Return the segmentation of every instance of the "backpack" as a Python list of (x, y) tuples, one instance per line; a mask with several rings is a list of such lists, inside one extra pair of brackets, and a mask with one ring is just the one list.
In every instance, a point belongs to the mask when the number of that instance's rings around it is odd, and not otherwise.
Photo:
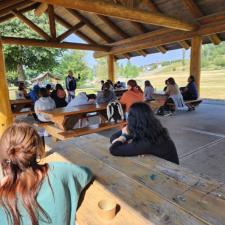
[(124, 115), (121, 103), (118, 101), (114, 101), (110, 102), (107, 106), (107, 112), (108, 120), (109, 122), (114, 121), (115, 121), (116, 124), (118, 122), (116, 121), (124, 120)]

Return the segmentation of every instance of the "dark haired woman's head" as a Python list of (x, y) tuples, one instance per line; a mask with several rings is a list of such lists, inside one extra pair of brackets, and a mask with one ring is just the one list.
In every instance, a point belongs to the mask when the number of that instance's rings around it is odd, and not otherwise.
[(146, 80), (145, 83), (145, 87), (152, 87), (152, 85), (150, 81), (148, 80)]
[(174, 79), (174, 78), (171, 77), (167, 80), (168, 84), (173, 85), (177, 84), (176, 83)]
[(25, 85), (24, 82), (20, 82), (18, 86), (18, 90), (24, 90), (25, 89)]
[(110, 84), (108, 81), (104, 83), (103, 87), (102, 91), (103, 89), (103, 96), (107, 98), (110, 94)]
[(165, 80), (165, 85), (166, 85), (170, 84), (168, 82), (168, 80), (169, 79)]
[(130, 80), (128, 80), (127, 84), (128, 90), (136, 91), (140, 91), (142, 94), (143, 92), (139, 86), (138, 86), (136, 81), (132, 79)]
[(52, 85), (51, 84), (47, 84), (46, 87), (47, 90), (51, 90), (52, 89)]
[(188, 82), (190, 83), (191, 82), (195, 82), (195, 79), (193, 75), (191, 75), (190, 77), (189, 75)]
[(55, 87), (56, 90), (60, 89), (63, 90), (63, 89), (62, 85), (57, 83)]
[(96, 95), (94, 94), (88, 94), (87, 96), (88, 100), (96, 100)]
[(39, 92), (39, 96), (42, 97), (48, 97), (49, 95), (49, 94), (46, 88), (40, 88)]
[(150, 107), (150, 106), (145, 103), (141, 102), (137, 103), (134, 103), (131, 107), (129, 112), (128, 121), (128, 130), (134, 141), (139, 141), (144, 140), (149, 142), (154, 145), (159, 144), (165, 141), (170, 140), (170, 138), (167, 131), (161, 124), (159, 120), (155, 117), (153, 112)]

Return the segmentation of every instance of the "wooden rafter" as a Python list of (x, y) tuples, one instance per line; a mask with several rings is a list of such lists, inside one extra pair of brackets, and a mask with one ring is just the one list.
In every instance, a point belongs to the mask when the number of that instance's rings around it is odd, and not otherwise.
[(92, 1), (94, 0), (81, 0), (83, 1), (77, 0), (70, 1), (60, 0), (35, 0), (41, 2), (45, 2), (50, 4), (57, 5), (67, 8), (86, 11), (91, 12), (97, 14), (113, 17), (142, 23), (147, 24), (151, 24), (159, 26), (167, 27), (179, 30), (190, 31), (197, 29), (199, 27), (195, 24), (189, 23), (165, 15), (160, 13), (148, 12), (144, 10), (136, 9), (132, 9), (116, 4), (104, 1), (98, 0)]
[[(18, 10), (20, 13), (25, 13), (31, 10), (36, 9), (36, 8), (38, 5), (38, 3), (35, 3), (31, 5), (22, 9)], [(5, 16), (0, 17), (0, 23), (4, 22), (11, 19), (11, 18), (15, 17), (14, 15), (10, 13), (10, 14), (5, 15)]]
[(22, 2), (24, 0), (10, 0), (12, 1), (7, 0), (4, 0), (0, 1), (0, 10), (1, 10), (5, 8), (9, 7), (18, 3)]
[[(74, 34), (78, 36), (85, 41), (90, 44), (97, 44), (94, 40), (89, 37), (82, 32), (78, 30), (77, 30), (73, 32), (75, 33)], [(70, 29), (74, 26), (71, 25), (66, 21), (58, 15), (55, 14), (55, 17), (57, 21), (58, 22), (64, 27), (68, 29)]]
[(36, 39), (17, 38), (7, 37), (1, 37), (0, 40), (1, 40), (3, 44), (19, 45), (28, 46), (45, 47), (56, 48), (75, 49), (83, 50), (102, 51), (108, 51), (109, 49), (108, 47), (99, 45), (86, 44), (76, 43), (64, 42), (60, 43), (53, 41), (47, 41)]
[(34, 14), (39, 17), (40, 16), (47, 11), (48, 7), (48, 4), (46, 3), (42, 3), (35, 9)]
[(85, 25), (84, 22), (79, 22), (79, 23), (73, 26), (68, 30), (62, 34), (58, 37), (57, 38), (58, 41), (61, 42), (64, 40), (73, 33), (78, 30)]
[(168, 51), (167, 50), (163, 45), (159, 46), (156, 47), (158, 51), (159, 51), (164, 54)]
[(48, 5), (48, 9), (49, 25), (50, 31), (52, 39), (54, 39), (55, 41), (56, 37), (56, 26), (55, 21), (54, 10), (54, 6), (52, 5)]
[(13, 10), (12, 13), (19, 19), (24, 23), (30, 28), (33, 30), (46, 40), (47, 40), (51, 39), (47, 33), (46, 33), (40, 28), (31, 21), (21, 13), (15, 10)]
[[(131, 52), (136, 51), (142, 49), (146, 49), (156, 47), (160, 45), (165, 45), (171, 43), (178, 42), (186, 40), (190, 40), (195, 36), (208, 36), (217, 33), (221, 32), (225, 32), (225, 20), (222, 21), (216, 22), (215, 22), (208, 24), (202, 25), (197, 31), (187, 32), (182, 32), (166, 29), (162, 29), (150, 32), (140, 35), (126, 39), (121, 41), (115, 42), (111, 44), (112, 48), (110, 51), (110, 54), (118, 54), (116, 55), (122, 54), (126, 52)], [(103, 52), (101, 53), (97, 53), (96, 52), (95, 57), (102, 57), (108, 54)]]
[(107, 17), (101, 15), (97, 15), (98, 17), (99, 18), (115, 32), (115, 33), (123, 38), (125, 38), (129, 37), (125, 32), (116, 25)]
[(68, 9), (69, 12), (79, 20), (82, 21), (93, 31), (100, 37), (105, 41), (109, 43), (114, 41), (112, 40), (114, 39), (112, 39), (107, 35), (100, 29), (97, 27), (89, 20), (77, 11), (72, 9)]
[(185, 41), (180, 41), (179, 43), (182, 48), (186, 49), (186, 50), (190, 48), (190, 45), (186, 42), (188, 41), (183, 40)]
[[(183, 0), (184, 3), (186, 7), (195, 19), (199, 18), (200, 17), (204, 16), (201, 10), (200, 9), (193, 0)], [(217, 34), (213, 34), (213, 35), (209, 37), (210, 41), (216, 45), (220, 44), (221, 41), (218, 35)]]
[(20, 8), (25, 6), (29, 4), (27, 3), (31, 4), (32, 2), (24, 0), (17, 3), (18, 4), (11, 5), (7, 7), (2, 9), (1, 11), (0, 9), (0, 15), (3, 16), (9, 14), (7, 13), (11, 13), (12, 10)]

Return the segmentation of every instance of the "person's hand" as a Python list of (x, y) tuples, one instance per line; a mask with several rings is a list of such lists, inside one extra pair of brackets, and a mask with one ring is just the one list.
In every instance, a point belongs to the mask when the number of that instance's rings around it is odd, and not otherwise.
[(122, 130), (122, 134), (129, 135), (127, 126), (125, 126)]

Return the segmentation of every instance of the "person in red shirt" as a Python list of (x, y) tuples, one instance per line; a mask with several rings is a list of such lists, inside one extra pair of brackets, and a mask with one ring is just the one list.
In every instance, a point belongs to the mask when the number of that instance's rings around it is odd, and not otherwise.
[(126, 114), (129, 111), (130, 107), (133, 103), (140, 102), (144, 101), (144, 95), (142, 89), (138, 86), (136, 81), (134, 80), (129, 80), (127, 83), (128, 91), (125, 92), (122, 96), (120, 100), (120, 103), (125, 105), (126, 107)]

